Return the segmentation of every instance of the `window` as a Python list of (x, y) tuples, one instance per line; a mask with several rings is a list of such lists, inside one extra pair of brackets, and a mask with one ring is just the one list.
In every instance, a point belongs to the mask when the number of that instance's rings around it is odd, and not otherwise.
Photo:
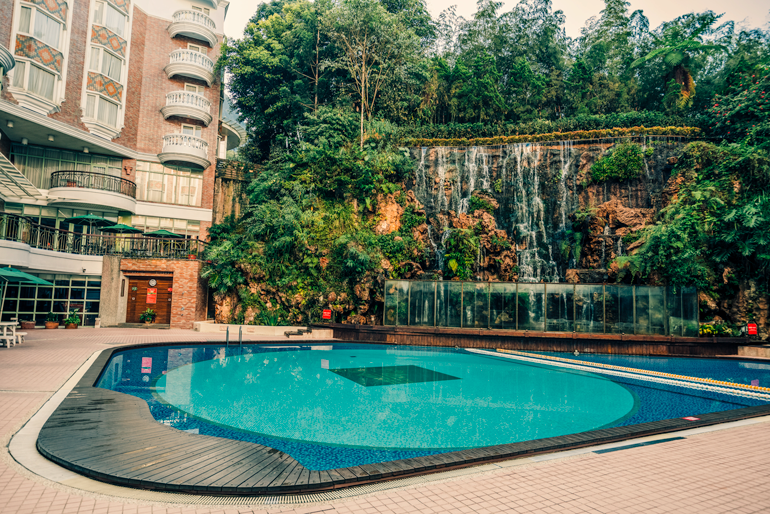
[(108, 3), (97, 1), (95, 5), (94, 16), (94, 23), (100, 25), (104, 26), (119, 36), (124, 36), (126, 21), (126, 16), (119, 10)]
[(131, 226), (138, 228), (146, 232), (161, 229), (165, 229), (181, 235), (185, 235), (189, 238), (194, 238), (200, 235), (200, 222), (196, 221), (180, 219), (176, 219), (139, 216), (131, 216)]
[[(50, 177), (53, 172), (62, 170), (85, 171), (103, 173), (113, 176), (121, 176), (122, 170), (122, 159), (62, 150), (25, 145), (14, 143), (11, 150), (11, 160), (18, 169), (39, 189), (48, 189), (50, 185)], [(67, 217), (67, 215), (61, 215), (63, 209), (59, 209), (60, 217)], [(25, 215), (29, 214), (25, 210)]]
[(117, 127), (119, 107), (117, 104), (110, 101), (99, 95), (93, 94), (88, 94), (86, 102), (86, 111), (85, 116), (89, 118), (96, 119), (101, 123), (113, 127)]
[(185, 84), (185, 91), (194, 93), (203, 94), (204, 90), (203, 86), (201, 86), (190, 84)]
[(210, 15), (210, 10), (207, 8), (203, 8), (195, 6), (192, 6), (192, 10), (200, 12), (202, 12), (207, 15)]
[(168, 167), (161, 164), (138, 161), (136, 174), (137, 194), (137, 200), (200, 207), (201, 205), (203, 171), (179, 167)]
[(40, 10), (29, 7), (22, 7), (20, 13), (19, 32), (27, 34), (52, 47), (56, 48), (60, 48), (60, 38), (62, 27), (62, 23), (47, 15)]
[(44, 70), (33, 64), (25, 61), (18, 61), (15, 68), (12, 85), (17, 88), (26, 89), (30, 92), (52, 101), (54, 92), (55, 80), (56, 78), (54, 74)]
[(77, 310), (85, 326), (93, 326), (99, 314), (100, 300), (101, 277), (91, 277), (68, 275), (56, 275), (35, 273), (36, 276), (52, 282), (55, 286), (13, 286), (8, 288), (1, 321), (5, 322), (17, 319), (34, 320), (38, 324), (42, 324), (45, 320), (48, 312), (52, 311), (58, 315), (61, 321), (70, 311)]
[(121, 74), (123, 62), (122, 60), (111, 53), (101, 48), (92, 45), (91, 50), (90, 69), (98, 72), (117, 81), (121, 81)]
[(182, 134), (187, 135), (195, 136), (197, 137), (201, 137), (202, 131), (201, 127), (189, 125), (184, 125), (183, 123), (182, 128)]
[(196, 52), (203, 53), (201, 48), (202, 47), (198, 45), (188, 44), (188, 50), (190, 50)]

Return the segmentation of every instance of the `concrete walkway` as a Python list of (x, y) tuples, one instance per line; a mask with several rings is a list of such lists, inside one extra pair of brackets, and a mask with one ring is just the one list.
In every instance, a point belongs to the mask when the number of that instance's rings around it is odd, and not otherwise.
[(506, 468), (340, 500), (331, 504), (317, 504), (298, 507), (203, 506), (156, 503), (118, 498), (82, 491), (37, 477), (14, 461), (8, 452), (9, 439), (77, 369), (94, 352), (109, 346), (168, 341), (224, 341), (223, 335), (176, 330), (108, 329), (80, 329), (76, 331), (31, 330), (25, 344), (8, 349), (0, 347), (0, 439), (3, 447), (0, 453), (0, 514), (55, 513), (214, 513), (286, 512), (303, 513), (485, 513), (504, 512), (583, 513), (747, 513), (770, 512), (770, 421), (688, 436), (681, 440), (601, 454), (592, 453)]

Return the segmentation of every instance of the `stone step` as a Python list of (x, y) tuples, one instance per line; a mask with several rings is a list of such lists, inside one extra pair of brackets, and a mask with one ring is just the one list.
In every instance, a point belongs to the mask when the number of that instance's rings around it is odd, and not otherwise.
[(738, 356), (751, 357), (755, 357), (770, 358), (770, 345), (759, 345), (755, 346), (738, 346)]

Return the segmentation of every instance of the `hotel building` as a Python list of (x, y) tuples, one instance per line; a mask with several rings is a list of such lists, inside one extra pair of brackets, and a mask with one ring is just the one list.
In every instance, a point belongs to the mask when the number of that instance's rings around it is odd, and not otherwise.
[[(187, 329), (206, 316), (208, 293), (200, 275), (200, 256), (212, 219), (217, 161), (246, 137), (238, 123), (221, 116), (224, 97), (220, 73), (216, 70), (228, 2), (224, 0), (0, 0), (0, 255), (0, 265), (17, 267), (54, 283), (54, 287), (8, 286), (1, 319), (33, 319), (40, 325), (50, 311), (62, 318), (76, 310), (85, 325), (94, 325), (98, 317), (102, 326), (136, 323), (146, 307), (157, 311), (156, 323)], [(64, 219), (90, 214), (145, 231), (164, 229), (185, 237), (173, 239), (126, 234), (104, 234), (96, 226), (67, 224)]]

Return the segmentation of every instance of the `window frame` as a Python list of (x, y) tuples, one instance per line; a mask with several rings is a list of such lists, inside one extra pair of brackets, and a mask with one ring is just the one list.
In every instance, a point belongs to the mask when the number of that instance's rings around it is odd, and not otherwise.
[[(51, 103), (55, 103), (57, 98), (57, 89), (59, 74), (36, 63), (30, 59), (16, 57), (17, 63), (13, 70), (14, 73), (10, 85), (13, 88), (22, 90), (35, 97)], [(31, 67), (37, 68), (38, 72), (47, 73), (53, 77), (53, 86), (50, 98), (31, 90), (29, 86)], [(21, 84), (17, 84), (20, 80)]]
[[(129, 16), (113, 5), (109, 2), (102, 0), (97, 0), (95, 3), (95, 7), (93, 11), (93, 24), (95, 24), (106, 28), (120, 37), (125, 39), (126, 28), (129, 23)], [(123, 26), (120, 33), (107, 25), (106, 18), (108, 8), (112, 9), (123, 18)]]
[[(26, 5), (21, 6), (16, 29), (16, 35), (21, 34), (31, 37), (52, 48), (64, 53), (63, 42), (63, 34), (66, 24), (62, 21), (50, 15), (35, 4), (25, 2)], [(58, 40), (57, 45), (53, 45), (39, 38), (34, 33), (38, 15), (44, 16), (55, 23), (59, 26)], [(29, 9), (30, 11), (29, 26), (26, 31), (23, 31), (21, 25), (21, 13), (23, 9)]]
[[(118, 129), (121, 121), (122, 104), (118, 102), (108, 98), (101, 94), (93, 91), (88, 91), (86, 94), (86, 102), (83, 117), (88, 120), (116, 130)], [(100, 101), (104, 101), (117, 107), (116, 122), (114, 126), (99, 119), (100, 107)], [(88, 115), (88, 106), (89, 98), (94, 98), (93, 116)]]
[(210, 9), (208, 8), (196, 6), (192, 6), (192, 10), (203, 13), (204, 14), (208, 16), (210, 16)]
[[(191, 135), (195, 137), (202, 138), (202, 127), (195, 125), (190, 124), (186, 124), (182, 123), (181, 126), (182, 134), (190, 136)], [(192, 129), (193, 134), (185, 134), (184, 130), (187, 128), (188, 129)]]
[(203, 45), (188, 43), (187, 45), (187, 49), (198, 53), (202, 53), (206, 54), (206, 52), (203, 52)]
[[(92, 44), (90, 47), (90, 52), (88, 66), (89, 71), (92, 71), (103, 75), (119, 83), (123, 83), (122, 79), (124, 74), (125, 60), (121, 57), (103, 46)], [(116, 78), (107, 74), (103, 71), (104, 63), (104, 57), (105, 53), (111, 57), (118, 60), (120, 63), (120, 77)], [(96, 69), (92, 65), (94, 51), (98, 51), (99, 55)]]

